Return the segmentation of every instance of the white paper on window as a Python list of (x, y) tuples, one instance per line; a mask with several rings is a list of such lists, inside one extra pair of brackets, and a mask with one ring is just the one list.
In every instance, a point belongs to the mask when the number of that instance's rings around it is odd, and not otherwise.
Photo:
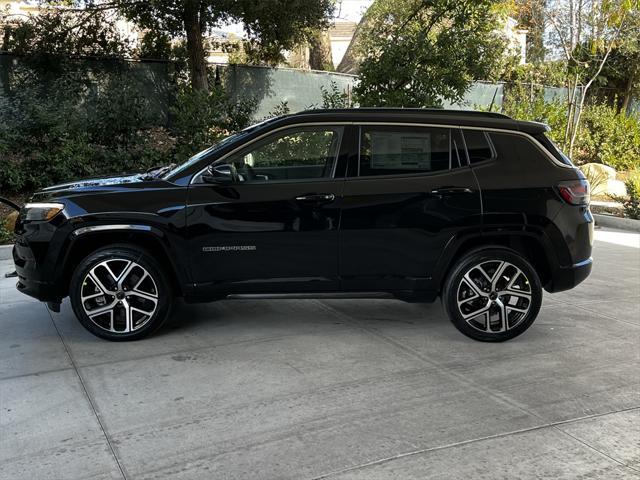
[(371, 162), (370, 167), (373, 169), (396, 169), (419, 170), (430, 170), (431, 166), (431, 134), (417, 134), (413, 133), (401, 134), (397, 132), (373, 132), (370, 134), (371, 142)]

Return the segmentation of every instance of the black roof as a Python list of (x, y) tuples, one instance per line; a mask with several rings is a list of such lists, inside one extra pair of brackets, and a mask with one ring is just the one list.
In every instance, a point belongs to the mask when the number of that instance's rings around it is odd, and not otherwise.
[(486, 112), (471, 110), (457, 110), (414, 108), (368, 108), (334, 109), (323, 109), (307, 110), (279, 118), (287, 124), (289, 120), (298, 121), (302, 119), (309, 121), (353, 121), (357, 122), (372, 121), (388, 121), (410, 123), (434, 123), (438, 124), (494, 128), (521, 131), (533, 134), (544, 132), (548, 130), (547, 126), (541, 123), (515, 120), (503, 114), (495, 112)]

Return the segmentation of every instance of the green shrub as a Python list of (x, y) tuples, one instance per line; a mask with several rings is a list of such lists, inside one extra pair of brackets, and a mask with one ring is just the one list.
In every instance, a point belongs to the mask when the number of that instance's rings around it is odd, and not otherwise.
[(226, 136), (249, 125), (251, 116), (255, 109), (255, 102), (251, 100), (244, 100), (234, 101), (231, 97), (222, 87), (218, 86), (209, 92), (198, 91), (187, 87), (181, 88), (177, 95), (175, 104), (171, 110), (173, 117), (173, 127), (177, 140), (175, 158), (178, 163), (184, 161), (192, 155), (210, 146)]
[(211, 145), (222, 137), (247, 126), (255, 103), (244, 101), (235, 102), (222, 88), (216, 88), (210, 93), (194, 92), (187, 88), (169, 87), (177, 90), (173, 103), (171, 129), (157, 126), (161, 119), (149, 104), (149, 96), (144, 94), (144, 87), (129, 65), (121, 63), (77, 64), (70, 61), (65, 67), (53, 73), (24, 63), (9, 72), (10, 95), (0, 96), (0, 191), (13, 192), (32, 191), (48, 185), (84, 177), (139, 172), (154, 166), (183, 161), (195, 153)]
[[(628, 116), (623, 113), (617, 113), (615, 108), (602, 104), (586, 105), (583, 110), (581, 124), (576, 141), (572, 160), (578, 165), (589, 163), (601, 163), (611, 166), (620, 172), (640, 168), (640, 120), (635, 116)], [(537, 121), (548, 124), (551, 129), (549, 136), (561, 148), (567, 150), (564, 139), (567, 117), (567, 104), (563, 101), (557, 100), (545, 102), (540, 92), (534, 94), (533, 100), (530, 99), (529, 93), (519, 87), (512, 87), (506, 96), (502, 111), (515, 119)]]
[(9, 231), (2, 225), (0, 225), (0, 245), (10, 244), (14, 242), (14, 237), (13, 233)]
[(625, 183), (627, 194), (625, 198), (618, 199), (623, 205), (625, 216), (634, 219), (640, 219), (640, 174), (636, 173), (631, 175)]
[(577, 141), (574, 157), (580, 163), (596, 162), (606, 164), (620, 171), (625, 171), (640, 168), (640, 121), (637, 117), (615, 112), (615, 108), (601, 104), (585, 106), (582, 116), (582, 122)]
[(506, 98), (503, 107), (503, 112), (515, 119), (541, 122), (547, 124), (551, 128), (549, 135), (554, 142), (563, 149), (567, 107), (566, 103), (556, 100), (546, 103), (541, 95), (535, 96), (532, 102), (524, 92), (516, 92), (511, 91), (511, 95)]

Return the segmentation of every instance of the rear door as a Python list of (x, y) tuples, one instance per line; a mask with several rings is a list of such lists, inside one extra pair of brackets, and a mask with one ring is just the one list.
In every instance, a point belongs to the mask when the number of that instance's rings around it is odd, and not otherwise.
[(340, 273), (344, 290), (432, 290), (431, 278), (437, 261), (448, 242), (461, 230), (479, 227), (481, 220), (481, 206), (479, 190), (474, 176), (468, 165), (459, 128), (391, 125), (361, 125), (359, 133), (359, 152), (351, 156), (344, 193), (340, 233)]

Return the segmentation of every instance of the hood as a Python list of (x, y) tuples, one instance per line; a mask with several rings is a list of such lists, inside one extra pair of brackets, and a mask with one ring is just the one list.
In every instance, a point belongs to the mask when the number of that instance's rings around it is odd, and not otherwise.
[(49, 194), (61, 191), (78, 190), (93, 189), (96, 187), (104, 187), (143, 182), (146, 178), (144, 174), (132, 174), (128, 175), (108, 177), (103, 177), (79, 180), (60, 184), (41, 189), (40, 192)]

